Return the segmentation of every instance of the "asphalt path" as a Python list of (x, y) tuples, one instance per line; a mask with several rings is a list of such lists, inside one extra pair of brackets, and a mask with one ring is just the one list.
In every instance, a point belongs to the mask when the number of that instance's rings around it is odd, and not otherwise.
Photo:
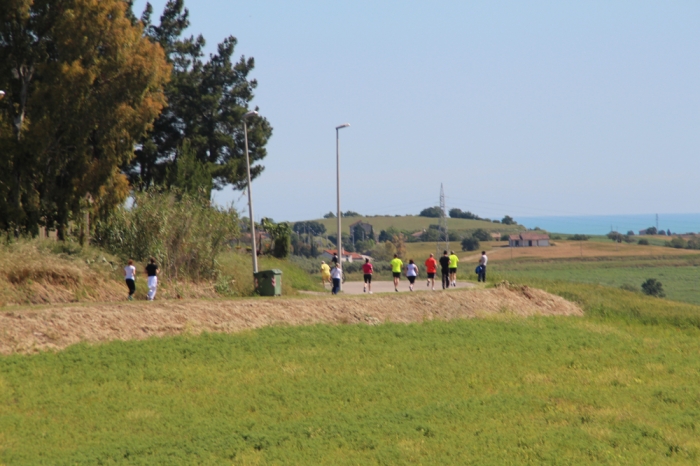
[[(342, 286), (342, 292), (345, 294), (363, 294), (363, 287), (364, 283), (359, 281), (347, 281)], [(393, 281), (372, 281), (372, 293), (394, 292), (394, 286)], [(430, 287), (426, 286), (427, 278), (418, 278), (414, 285), (414, 291), (432, 291)], [(399, 283), (398, 292), (409, 292), (409, 281), (403, 276)], [(457, 286), (451, 288), (455, 289), (476, 287), (477, 285), (469, 282), (457, 281)], [(442, 290), (441, 282), (436, 281), (435, 286), (435, 292)], [(326, 283), (325, 288), (330, 291), (331, 287)]]

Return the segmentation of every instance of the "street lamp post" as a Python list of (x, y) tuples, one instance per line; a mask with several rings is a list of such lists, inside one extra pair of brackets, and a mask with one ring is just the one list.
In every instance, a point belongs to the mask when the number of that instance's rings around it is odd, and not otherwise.
[(5, 92), (1, 90), (0, 91), (0, 100), (2, 100), (4, 98), (5, 94)]
[[(342, 256), (343, 258), (342, 249), (341, 222), (340, 193), (340, 180), (339, 157), (339, 130), (350, 126), (349, 123), (345, 123), (336, 127), (336, 144), (337, 178), (337, 251), (338, 259), (342, 266)], [(342, 279), (341, 277), (339, 291), (342, 291)]]
[(249, 152), (248, 148), (247, 125), (247, 118), (258, 115), (258, 112), (254, 111), (250, 111), (243, 116), (245, 147), (247, 170), (247, 184), (250, 222), (250, 227), (252, 243), (252, 255), (253, 273), (258, 273), (257, 254), (257, 249), (255, 231), (252, 197), (251, 184), (251, 176)]

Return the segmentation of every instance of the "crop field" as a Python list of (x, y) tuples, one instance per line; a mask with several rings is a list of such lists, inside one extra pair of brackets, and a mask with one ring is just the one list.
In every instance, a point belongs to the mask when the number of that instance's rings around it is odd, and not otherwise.
[(8, 464), (435, 464), (610, 464), (695, 463), (700, 459), (697, 392), (700, 376), (699, 307), (638, 296), (633, 293), (590, 285), (558, 284), (554, 291), (580, 301), (587, 311), (587, 317), (517, 317), (506, 313), (492, 318), (409, 324), (271, 327), (234, 335), (210, 334), (70, 347), (61, 353), (0, 357), (0, 462)]
[[(349, 233), (349, 225), (361, 220), (372, 225), (376, 234), (391, 227), (401, 230), (416, 231), (429, 228), (430, 224), (438, 224), (439, 219), (419, 216), (378, 216), (374, 217), (344, 217), (342, 220), (342, 228), (344, 233)], [(498, 232), (507, 233), (524, 230), (524, 227), (517, 225), (506, 225), (478, 220), (458, 219), (448, 218), (448, 230), (459, 231), (481, 229)], [(337, 231), (337, 219), (332, 218), (330, 219), (320, 219), (314, 220), (322, 223), (330, 233)]]

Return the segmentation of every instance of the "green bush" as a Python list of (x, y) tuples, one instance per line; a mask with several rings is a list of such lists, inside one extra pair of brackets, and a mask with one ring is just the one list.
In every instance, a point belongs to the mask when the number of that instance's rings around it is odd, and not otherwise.
[(649, 241), (646, 239), (642, 239), (638, 240), (638, 245), (649, 245)]
[(661, 297), (665, 297), (665, 293), (661, 282), (653, 278), (649, 278), (641, 286), (643, 293), (650, 296)]
[(480, 228), (480, 229), (475, 230), (472, 235), (475, 238), (480, 241), (491, 241), (492, 239), (490, 233), (485, 230)]
[(569, 236), (568, 240), (579, 241), (587, 241), (589, 238), (589, 236), (580, 234), (576, 234)]
[(461, 243), (462, 249), (462, 251), (471, 251), (478, 250), (480, 246), (480, 243), (478, 239), (474, 237), (470, 237), (468, 238), (464, 238)]
[(200, 196), (183, 193), (178, 191), (164, 192), (153, 190), (135, 194), (133, 206), (119, 208), (105, 220), (96, 223), (93, 241), (123, 259), (132, 259), (145, 262), (151, 256), (155, 257), (161, 268), (168, 276), (175, 279), (182, 278), (197, 279), (216, 277), (216, 257), (228, 247), (228, 242), (239, 234), (238, 215), (234, 209), (221, 209), (211, 206), (209, 200)]

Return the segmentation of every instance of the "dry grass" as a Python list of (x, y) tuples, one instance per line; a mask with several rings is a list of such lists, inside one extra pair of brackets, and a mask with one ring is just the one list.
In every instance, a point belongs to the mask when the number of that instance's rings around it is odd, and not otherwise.
[(52, 308), (14, 310), (0, 315), (0, 354), (29, 353), (46, 350), (57, 350), (82, 341), (95, 343), (113, 340), (129, 340), (186, 333), (215, 332), (233, 332), (273, 325), (346, 324), (360, 323), (371, 324), (390, 322), (408, 323), (437, 319), (445, 320), (507, 314), (523, 316), (540, 315), (583, 315), (583, 311), (576, 305), (558, 297), (540, 290), (504, 284), (493, 289), (434, 293), (376, 295), (371, 297), (343, 298), (251, 299), (228, 301), (162, 301), (113, 304), (73, 305)]
[[(660, 256), (674, 256), (697, 255), (697, 251), (671, 248), (660, 246), (644, 246), (633, 244), (606, 242), (580, 241), (572, 241), (558, 240), (553, 242), (555, 246), (545, 247), (533, 247), (509, 248), (502, 242), (494, 242), (484, 243), (484, 249), (488, 250), (489, 260), (510, 260), (512, 255), (512, 259), (552, 259), (606, 257)], [(466, 255), (461, 260), (477, 262), (481, 251), (470, 253), (462, 253)]]
[[(121, 301), (127, 297), (127, 288), (123, 281), (123, 265), (114, 257), (98, 249), (80, 247), (76, 245), (62, 244), (50, 241), (35, 241), (23, 241), (0, 247), (0, 307), (16, 305), (85, 302), (98, 302)], [(168, 299), (189, 298), (212, 298), (218, 296), (212, 283), (171, 282), (164, 276), (158, 289), (160, 297)], [(145, 300), (144, 264), (137, 264), (137, 270), (142, 273), (137, 281), (137, 298)]]

